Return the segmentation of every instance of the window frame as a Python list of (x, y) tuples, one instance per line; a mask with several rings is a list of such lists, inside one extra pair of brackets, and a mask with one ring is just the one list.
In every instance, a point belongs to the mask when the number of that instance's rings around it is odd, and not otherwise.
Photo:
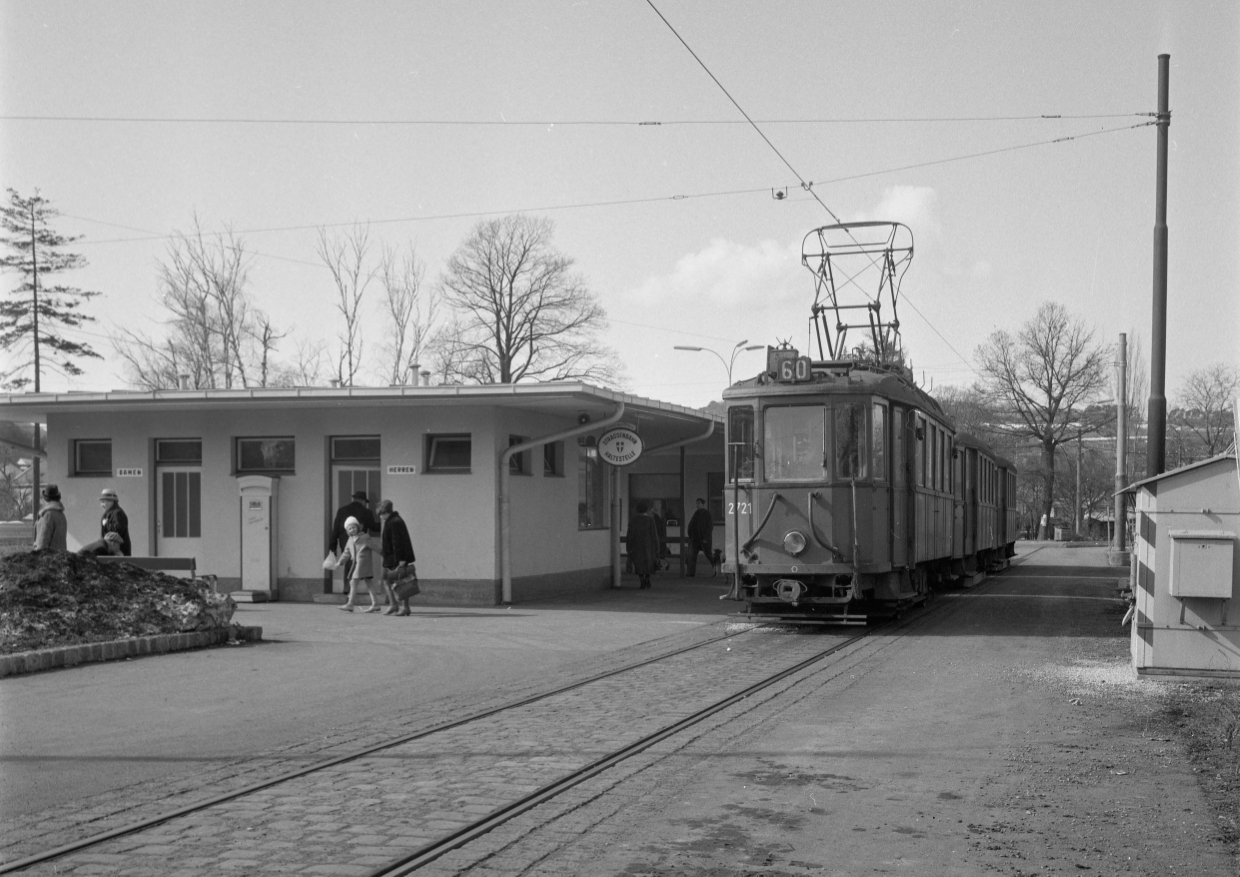
[[(294, 475), (296, 470), (296, 440), (294, 436), (279, 436), (261, 435), (259, 436), (234, 436), (232, 441), (233, 463), (233, 473), (237, 475), (255, 474), (260, 475)], [(292, 466), (277, 466), (258, 468), (242, 466), (242, 444), (246, 442), (261, 442), (264, 441), (291, 442), (292, 450)]]
[[(831, 460), (829, 480), (849, 483), (870, 481), (869, 460), (871, 449), (864, 445), (872, 445), (869, 430), (870, 423), (869, 406), (863, 398), (852, 401), (841, 400), (830, 405), (830, 425), (828, 431), (830, 443), (830, 452), (827, 457)], [(850, 476), (842, 474), (840, 451), (841, 450), (838, 413), (844, 406), (860, 411), (861, 421), (859, 430), (854, 430), (849, 434), (864, 446), (856, 449), (855, 457), (857, 472)]]
[(565, 477), (564, 464), (564, 441), (558, 441), (548, 442), (543, 445), (543, 477)]
[[(827, 462), (831, 457), (831, 429), (830, 406), (822, 402), (808, 402), (797, 404), (771, 404), (763, 407), (762, 414), (763, 442), (760, 442), (763, 483), (782, 484), (809, 483), (829, 481), (832, 474)], [(773, 477), (768, 470), (769, 461), (767, 455), (772, 445), (766, 435), (771, 410), (790, 411), (795, 409), (807, 409), (818, 413), (820, 424), (822, 441), (820, 465), (820, 474), (812, 477)]]
[[(334, 435), (329, 437), (329, 458), (331, 463), (377, 463), (381, 460), (382, 446), (382, 440), (380, 435)], [(339, 454), (337, 448), (337, 441), (373, 441), (377, 443), (376, 454), (364, 456), (351, 456)]]
[[(427, 474), (448, 475), (472, 474), (472, 433), (429, 433), (425, 436), (424, 459), (425, 463), (423, 471)], [(435, 465), (435, 452), (441, 442), (467, 442), (469, 449), (469, 463), (464, 466), (455, 466)]]
[[(176, 438), (167, 438), (155, 439), (154, 446), (154, 458), (156, 466), (202, 466), (202, 438), (178, 437)], [(181, 444), (198, 443), (198, 454), (196, 458), (190, 459), (178, 459), (164, 458), (161, 454), (161, 449), (165, 444)]]
[[(578, 501), (578, 530), (582, 532), (605, 530), (610, 528), (610, 481), (608, 472), (598, 454), (597, 445), (578, 446), (578, 461), (577, 465), (578, 481), (577, 493)], [(596, 522), (592, 520), (588, 523), (583, 520), (583, 511), (599, 512), (600, 521)], [(589, 486), (597, 481), (600, 497), (589, 497)]]
[(882, 400), (872, 400), (870, 419), (870, 442), (871, 480), (877, 483), (890, 483), (888, 440), (891, 420), (887, 404)]
[[(510, 475), (532, 476), (532, 459), (531, 448), (514, 454), (509, 457), (509, 471)], [(508, 448), (529, 441), (529, 437), (509, 434)]]
[[(74, 477), (112, 477), (114, 470), (112, 439), (96, 438), (92, 439), (73, 439), (73, 451)], [(81, 449), (89, 445), (107, 446), (108, 456), (108, 466), (107, 470), (99, 469), (87, 469), (82, 466)]]
[[(753, 404), (746, 405), (734, 405), (727, 410), (727, 440), (725, 446), (725, 472), (728, 482), (754, 482), (756, 478), (756, 446), (757, 413)], [(748, 447), (744, 454), (740, 453), (743, 444), (736, 439), (735, 430), (736, 415), (747, 412), (749, 438)]]

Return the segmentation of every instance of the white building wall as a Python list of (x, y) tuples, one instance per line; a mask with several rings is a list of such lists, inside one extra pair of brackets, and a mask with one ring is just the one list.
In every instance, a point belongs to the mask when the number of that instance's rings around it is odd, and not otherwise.
[[(50, 414), (47, 480), (60, 484), (69, 523), (72, 550), (99, 537), (99, 491), (114, 487), (128, 516), (135, 557), (155, 554), (155, 439), (200, 438), (203, 444), (201, 571), (217, 574), (228, 588), (240, 577), (240, 503), (232, 446), (237, 437), (293, 437), (296, 442), (296, 473), (279, 475), (278, 575), (282, 587), (296, 582), (303, 595), (322, 591), (322, 561), (335, 508), (331, 508), (329, 436), (380, 436), (382, 497), (371, 497), (373, 509), (381, 498), (390, 498), (409, 526), (423, 583), (470, 581), (492, 583), (499, 579), (497, 489), (499, 452), (508, 446), (508, 435), (535, 437), (570, 428), (576, 421), (491, 406), (418, 407), (389, 404), (370, 407), (300, 408), (272, 405), (192, 412)], [(577, 443), (564, 442), (564, 475), (544, 476), (542, 449), (530, 452), (531, 475), (512, 476), (513, 578), (562, 574), (608, 567), (608, 531), (579, 531), (577, 516)], [(426, 438), (433, 433), (471, 433), (472, 464), (470, 473), (426, 473)], [(72, 474), (74, 440), (91, 438), (112, 440), (113, 469), (141, 468), (143, 477), (77, 477)], [(389, 466), (414, 466), (416, 475), (387, 474)]]

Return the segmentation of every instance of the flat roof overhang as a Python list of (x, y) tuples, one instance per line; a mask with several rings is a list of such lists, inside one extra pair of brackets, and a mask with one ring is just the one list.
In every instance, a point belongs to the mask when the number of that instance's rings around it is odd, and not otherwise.
[(0, 394), (0, 422), (46, 423), (49, 414), (176, 412), (241, 410), (255, 406), (286, 409), (329, 409), (389, 405), (413, 408), (455, 406), (504, 408), (575, 419), (584, 413), (594, 420), (603, 419), (622, 401), (626, 407), (622, 422), (632, 424), (650, 446), (674, 441), (711, 423), (722, 424), (722, 416), (578, 382), (551, 382), (515, 384), (319, 388), (259, 388), (220, 390), (181, 390)]

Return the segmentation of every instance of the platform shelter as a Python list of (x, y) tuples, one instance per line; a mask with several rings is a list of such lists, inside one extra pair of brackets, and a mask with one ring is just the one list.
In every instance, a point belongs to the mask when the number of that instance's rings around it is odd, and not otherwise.
[[(58, 484), (69, 523), (71, 549), (99, 538), (100, 490), (114, 488), (128, 517), (134, 556), (196, 557), (198, 571), (217, 575), (220, 589), (245, 598), (329, 602), (343, 600), (344, 582), (321, 569), (335, 512), (356, 490), (367, 493), (373, 510), (381, 498), (390, 499), (408, 524), (418, 558), (423, 603), (492, 605), (609, 587), (617, 579), (631, 498), (660, 499), (669, 513), (709, 494), (722, 506), (723, 432), (720, 416), (574, 381), (504, 385), (131, 391), (0, 396), (0, 421), (47, 424), (45, 482)], [(602, 462), (596, 442), (607, 429), (619, 426), (638, 432), (645, 451), (623, 469)]]

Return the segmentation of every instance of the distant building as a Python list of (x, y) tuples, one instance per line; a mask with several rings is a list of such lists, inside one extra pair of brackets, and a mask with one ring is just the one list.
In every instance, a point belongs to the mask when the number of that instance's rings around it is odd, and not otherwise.
[[(657, 498), (670, 515), (682, 516), (697, 496), (710, 497), (721, 525), (724, 453), (721, 420), (717, 415), (574, 382), (511, 385), (421, 386), (34, 394), (0, 395), (0, 421), (47, 424), (48, 444), (44, 480), (59, 483), (74, 548), (99, 537), (99, 491), (116, 488), (129, 519), (134, 556), (194, 556), (200, 571), (218, 575), (221, 591), (245, 591), (288, 601), (339, 601), (343, 583), (321, 569), (335, 512), (358, 489), (368, 493), (373, 511), (381, 498), (391, 499), (412, 533), (425, 602), (485, 605), (608, 587), (632, 500)], [(647, 450), (636, 463), (615, 472), (600, 459), (596, 441), (610, 419), (638, 432)], [(509, 549), (504, 550), (500, 492), (509, 485)], [(500, 458), (513, 445), (534, 443), (511, 458), (501, 473)]]

